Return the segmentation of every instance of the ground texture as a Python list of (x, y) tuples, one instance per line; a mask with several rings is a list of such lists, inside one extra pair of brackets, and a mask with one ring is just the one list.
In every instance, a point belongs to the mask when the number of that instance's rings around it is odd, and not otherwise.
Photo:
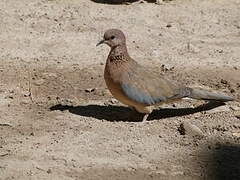
[(140, 63), (150, 69), (164, 75), (179, 84), (204, 88), (230, 95), (240, 100), (240, 0), (188, 0), (164, 1), (157, 4), (148, 2), (142, 3), (137, 2), (114, 5), (103, 1), (55, 0), (0, 0), (0, 179), (6, 180), (15, 179), (19, 180), (36, 179), (61, 179), (68, 180), (79, 179), (148, 180), (156, 179), (223, 180), (240, 179), (240, 103), (232, 102), (222, 106), (214, 104), (201, 105), (205, 102), (186, 100), (156, 109), (145, 124), (128, 121), (129, 109), (112, 98), (105, 85), (103, 78), (103, 71), (109, 48), (105, 46), (95, 47), (106, 29), (119, 28), (125, 32), (130, 55)]

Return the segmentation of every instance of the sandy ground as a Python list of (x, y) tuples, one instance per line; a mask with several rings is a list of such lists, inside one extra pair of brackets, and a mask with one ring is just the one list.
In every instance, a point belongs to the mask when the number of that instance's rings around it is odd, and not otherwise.
[[(96, 179), (131, 180), (144, 179), (189, 179), (238, 180), (240, 175), (240, 103), (230, 102), (223, 106), (211, 104), (206, 106), (201, 106), (204, 102), (188, 100), (166, 106), (153, 112), (147, 123), (127, 121), (129, 109), (113, 99), (106, 88), (103, 78), (104, 63), (110, 49), (105, 46), (95, 47), (106, 29), (118, 28), (124, 31), (127, 37), (127, 42), (131, 56), (141, 64), (168, 77), (178, 83), (190, 86), (198, 86), (230, 95), (240, 100), (240, 0), (180, 0), (165, 2), (159, 5), (152, 3), (138, 3), (114, 5), (87, 0), (83, 1), (77, 0), (0, 0), (0, 7), (0, 180), (15, 179), (19, 180), (36, 179), (62, 179), (66, 180), (81, 179), (91, 180)], [(186, 131), (181, 130), (182, 122)], [(190, 124), (190, 130), (187, 129), (186, 123)]]

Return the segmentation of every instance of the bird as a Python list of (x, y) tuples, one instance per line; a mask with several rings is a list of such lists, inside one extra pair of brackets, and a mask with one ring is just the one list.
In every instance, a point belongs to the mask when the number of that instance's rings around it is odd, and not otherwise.
[(124, 34), (121, 30), (117, 29), (108, 29), (104, 34), (103, 39), (98, 42), (96, 46), (98, 46), (102, 44), (106, 44), (110, 47), (110, 51), (106, 61), (104, 73), (104, 77), (107, 87), (115, 99), (126, 105), (133, 110), (139, 113), (143, 114), (142, 122), (146, 122), (148, 117), (155, 108), (160, 106), (163, 104), (170, 103), (181, 100), (186, 97), (199, 100), (214, 101), (225, 102), (234, 100), (234, 98), (226, 95), (215, 93), (205, 90), (199, 89), (195, 89), (188, 87), (183, 86), (179, 86), (174, 83), (163, 76), (156, 74), (151, 70), (141, 65), (129, 55), (126, 44), (126, 38)]

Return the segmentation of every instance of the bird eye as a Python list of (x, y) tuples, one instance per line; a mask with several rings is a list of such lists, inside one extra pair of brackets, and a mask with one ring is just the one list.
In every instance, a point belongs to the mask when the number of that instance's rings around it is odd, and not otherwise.
[(114, 39), (115, 37), (116, 36), (111, 36), (111, 39)]

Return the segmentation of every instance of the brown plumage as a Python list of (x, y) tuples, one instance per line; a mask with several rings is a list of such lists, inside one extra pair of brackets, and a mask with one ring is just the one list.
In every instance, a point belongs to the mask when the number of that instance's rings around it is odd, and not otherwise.
[(224, 101), (222, 102), (234, 100), (231, 97), (219, 94), (213, 93), (203, 90), (192, 89), (187, 87), (179, 87), (172, 83), (166, 79), (152, 72), (140, 65), (134, 60), (129, 56), (126, 45), (126, 40), (125, 36), (121, 30), (115, 29), (111, 29), (106, 31), (104, 35), (104, 39), (97, 44), (98, 45), (104, 43), (110, 46), (111, 48), (110, 52), (107, 59), (104, 74), (105, 81), (108, 88), (114, 97), (124, 104), (125, 104), (139, 112), (145, 114), (142, 121), (145, 121), (150, 113), (151, 113), (155, 106), (159, 106), (163, 103), (167, 103), (179, 100), (185, 97), (188, 97), (196, 99), (207, 100)]

